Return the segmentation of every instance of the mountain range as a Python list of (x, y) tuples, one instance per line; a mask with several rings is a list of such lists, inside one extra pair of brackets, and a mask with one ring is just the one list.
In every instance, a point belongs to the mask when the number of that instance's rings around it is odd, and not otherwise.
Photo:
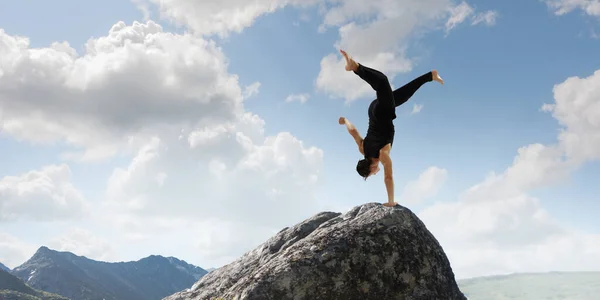
[[(594, 300), (600, 293), (600, 272), (549, 272), (547, 273), (527, 273), (470, 278), (457, 280), (458, 286), (469, 300), (487, 299), (485, 300), (504, 299), (518, 300), (523, 299), (567, 299)], [(29, 286), (20, 278), (9, 273), (10, 269), (0, 263), (0, 299), (5, 300), (67, 300), (68, 298)], [(175, 258), (162, 258), (158, 256), (151, 256), (145, 259), (140, 260), (148, 265), (153, 263), (164, 264), (165, 259), (175, 266), (175, 268), (185, 273), (192, 274), (193, 278), (199, 278), (206, 274), (203, 269), (186, 263)], [(48, 273), (45, 269), (62, 269), (62, 272), (67, 272), (67, 268), (52, 266), (57, 260), (49, 260), (46, 265), (39, 264), (36, 269), (39, 274)], [(57, 252), (43, 247), (39, 250), (59, 256), (71, 257), (76, 255), (68, 252)], [(104, 285), (107, 280), (101, 278), (95, 283), (90, 284), (98, 286), (90, 289), (98, 291)], [(177, 292), (192, 287), (194, 279), (191, 284), (176, 285), (173, 289)], [(171, 295), (172, 290), (162, 292), (146, 299), (162, 299), (164, 295)], [(70, 298), (71, 300), (88, 299), (102, 299), (89, 292), (90, 298)], [(116, 292), (114, 297), (105, 299), (128, 299)], [(71, 290), (79, 288), (76, 283), (69, 284)], [(100, 265), (110, 265), (115, 263), (95, 262)], [(19, 273), (23, 274), (24, 266), (32, 264), (24, 263)], [(102, 276), (95, 276), (90, 274), (90, 278), (97, 278)], [(134, 289), (143, 289), (142, 285), (133, 288)], [(69, 288), (64, 287), (63, 291), (68, 292)], [(106, 294), (106, 291), (98, 294)], [(55, 288), (51, 290), (59, 290)]]
[(83, 299), (90, 300), (146, 300), (159, 299), (189, 287), (208, 272), (200, 267), (194, 266), (176, 258), (153, 255), (136, 261), (111, 263), (92, 260), (82, 256), (78, 256), (70, 252), (58, 252), (42, 245), (28, 261), (10, 271), (10, 273), (20, 279), (30, 287), (63, 296), (73, 300)]

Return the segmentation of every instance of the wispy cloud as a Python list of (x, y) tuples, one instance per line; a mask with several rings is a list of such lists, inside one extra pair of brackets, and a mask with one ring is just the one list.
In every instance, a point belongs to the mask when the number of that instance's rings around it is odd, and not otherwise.
[(474, 9), (466, 2), (463, 2), (457, 6), (450, 9), (451, 15), (447, 21), (445, 26), (446, 28), (446, 34), (453, 29), (458, 25), (464, 22), (468, 17), (474, 13)]
[(297, 101), (303, 104), (303, 103), (307, 102), (310, 97), (310, 95), (306, 93), (302, 94), (292, 94), (286, 97), (285, 102), (289, 103)]
[(490, 26), (495, 25), (498, 14), (496, 11), (490, 11), (492, 10), (480, 13), (479, 13), (474, 16), (472, 21), (472, 25), (476, 25), (483, 22), (486, 25)]
[(412, 109), (411, 114), (416, 114), (420, 112), (423, 108), (423, 105), (421, 104), (414, 104)]
[(593, 16), (600, 16), (600, 0), (545, 0), (545, 2), (549, 8), (553, 9), (556, 15), (563, 15), (571, 12), (574, 10), (579, 9), (588, 15)]
[(258, 94), (260, 86), (261, 86), (260, 82), (255, 82), (244, 88), (243, 97), (245, 98), (249, 98), (257, 94)]
[(450, 9), (450, 16), (447, 21), (445, 25), (446, 29), (445, 30), (447, 34), (457, 26), (465, 21), (470, 18), (473, 26), (480, 24), (484, 24), (490, 26), (495, 25), (498, 14), (496, 11), (490, 10), (483, 12), (475, 13), (475, 9), (466, 2), (462, 2), (462, 3)]

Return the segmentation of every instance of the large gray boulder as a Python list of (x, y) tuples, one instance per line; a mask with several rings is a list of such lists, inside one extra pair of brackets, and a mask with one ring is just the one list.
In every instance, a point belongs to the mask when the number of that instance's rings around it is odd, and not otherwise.
[(378, 203), (368, 203), (356, 207), (346, 213), (322, 212), (290, 228), (285, 228), (263, 244), (231, 263), (207, 274), (189, 289), (164, 298), (164, 300), (200, 299), (249, 300), (381, 300), (404, 299), (444, 300), (467, 299), (458, 288), (450, 263), (441, 246), (419, 218), (408, 209), (399, 205), (390, 209)]

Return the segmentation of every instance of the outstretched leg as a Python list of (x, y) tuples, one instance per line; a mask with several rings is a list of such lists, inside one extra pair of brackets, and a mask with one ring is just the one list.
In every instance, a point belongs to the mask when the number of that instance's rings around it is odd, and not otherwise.
[(410, 82), (399, 88), (393, 91), (393, 95), (395, 102), (395, 108), (407, 102), (422, 85), (428, 82), (437, 81), (443, 84), (443, 81), (436, 70), (433, 70), (418, 77), (414, 79)]

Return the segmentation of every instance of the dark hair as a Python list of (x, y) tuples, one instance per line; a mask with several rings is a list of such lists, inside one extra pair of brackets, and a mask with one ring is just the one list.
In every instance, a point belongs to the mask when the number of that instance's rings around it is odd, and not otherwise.
[(360, 160), (359, 160), (356, 167), (356, 170), (360, 176), (364, 178), (366, 181), (366, 179), (370, 173), (371, 169), (370, 171), (371, 159), (369, 158), (365, 158)]

